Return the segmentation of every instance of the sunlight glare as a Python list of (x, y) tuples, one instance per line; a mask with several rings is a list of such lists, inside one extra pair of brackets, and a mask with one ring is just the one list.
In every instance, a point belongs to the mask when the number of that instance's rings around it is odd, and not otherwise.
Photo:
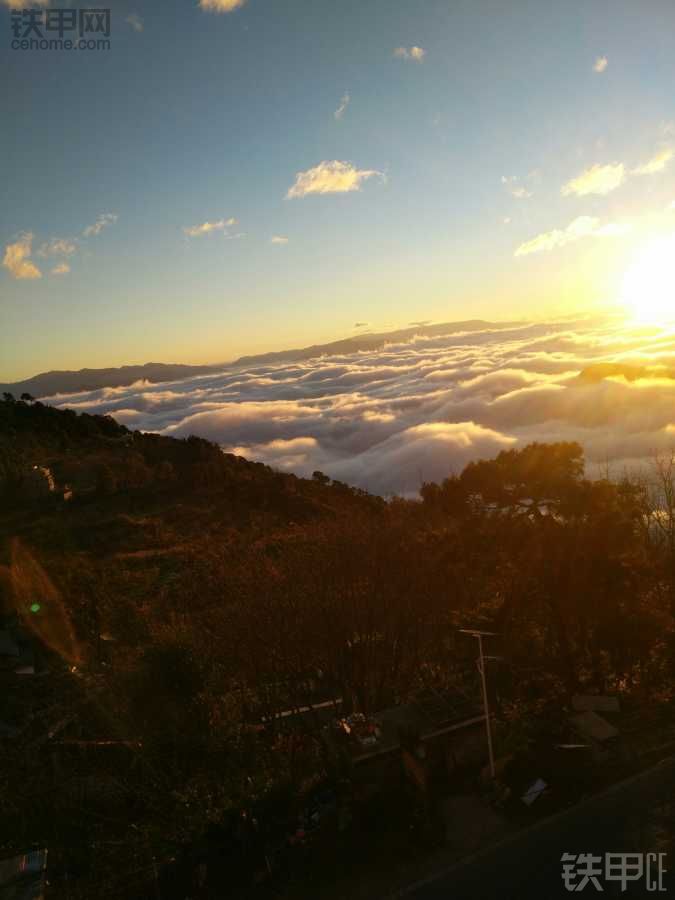
[(621, 301), (630, 316), (639, 321), (661, 323), (675, 318), (675, 233), (651, 241), (641, 248), (623, 278)]

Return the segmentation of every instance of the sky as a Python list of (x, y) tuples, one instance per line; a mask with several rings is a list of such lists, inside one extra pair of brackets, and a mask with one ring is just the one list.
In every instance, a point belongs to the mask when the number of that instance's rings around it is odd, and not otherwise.
[(0, 0), (2, 193), (0, 203), (0, 380), (11, 381), (50, 369), (164, 362), (219, 363), (247, 354), (331, 340), (363, 330), (401, 327), (412, 321), (474, 318), (542, 320), (604, 308), (627, 298), (634, 311), (656, 306), (642, 291), (646, 283), (666, 312), (665, 280), (675, 284), (670, 239), (675, 230), (675, 9), (671, 0), (566, 0), (562, 2), (479, 0), (187, 0), (111, 2), (110, 50), (12, 49), (11, 0)]

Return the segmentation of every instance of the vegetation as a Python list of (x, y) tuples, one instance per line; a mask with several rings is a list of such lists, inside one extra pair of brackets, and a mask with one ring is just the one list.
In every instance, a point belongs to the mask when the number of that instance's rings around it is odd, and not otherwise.
[(237, 832), (229, 885), (254, 865), (241, 811), (259, 811), (283, 790), (295, 797), (322, 778), (341, 779), (340, 764), (311, 732), (295, 734), (262, 724), (314, 700), (342, 697), (346, 709), (369, 713), (403, 701), (422, 687), (470, 693), (476, 680), (471, 643), (456, 630), (468, 624), (499, 632), (502, 661), (490, 676), (498, 716), (513, 739), (527, 740), (538, 720), (580, 688), (670, 699), (675, 665), (675, 512), (672, 459), (660, 460), (654, 483), (585, 479), (582, 447), (573, 443), (530, 446), (471, 464), (441, 484), (424, 484), (420, 501), (384, 501), (315, 473), (309, 481), (228, 455), (206, 441), (131, 432), (108, 417), (82, 415), (7, 396), (0, 404), (0, 599), (4, 622), (18, 621), (44, 651), (48, 676), (25, 679), (4, 672), (0, 720), (18, 732), (1, 742), (7, 761), (0, 778), (4, 808), (0, 844), (6, 848), (46, 842), (56, 862), (54, 884), (69, 897), (92, 897), (105, 885), (111, 895), (134, 897), (134, 873), (168, 866), (218, 828)]

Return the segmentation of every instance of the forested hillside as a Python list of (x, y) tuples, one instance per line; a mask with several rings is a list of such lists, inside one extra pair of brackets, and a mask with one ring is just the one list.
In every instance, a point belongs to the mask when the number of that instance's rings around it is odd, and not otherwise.
[(0, 403), (0, 630), (32, 659), (26, 675), (4, 657), (0, 706), (3, 807), (0, 844), (5, 850), (38, 843), (51, 847), (55, 896), (92, 897), (103, 884), (112, 896), (144, 896), (144, 879), (157, 868), (168, 872), (216, 826), (231, 836), (230, 884), (249, 885), (259, 867), (232, 836), (231, 823), (277, 797), (298, 798), (313, 784), (344, 785), (350, 776), (343, 757), (331, 753), (314, 721), (290, 734), (281, 727), (280, 713), (340, 698), (342, 713), (372, 714), (426, 691), (472, 703), (478, 697), (473, 645), (457, 629), (468, 624), (497, 631), (501, 659), (491, 670), (491, 694), (500, 728), (500, 752), (526, 752), (545, 730), (555, 733), (557, 713), (577, 690), (614, 691), (630, 698), (670, 701), (675, 663), (675, 523), (670, 460), (661, 460), (652, 485), (634, 480), (585, 480), (582, 449), (576, 444), (533, 445), (472, 464), (440, 484), (424, 484), (419, 501), (384, 501), (317, 474), (309, 481), (222, 453), (218, 447), (195, 437), (184, 441), (132, 432), (110, 420), (8, 398)]

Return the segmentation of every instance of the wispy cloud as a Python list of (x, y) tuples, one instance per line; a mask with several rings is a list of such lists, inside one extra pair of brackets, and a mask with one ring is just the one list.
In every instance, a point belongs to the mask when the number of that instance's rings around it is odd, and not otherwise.
[(586, 237), (614, 237), (622, 235), (629, 230), (629, 226), (624, 224), (609, 223), (602, 226), (597, 218), (588, 216), (580, 216), (575, 219), (564, 229), (555, 229), (541, 234), (517, 247), (514, 255), (518, 257), (540, 252), (551, 251)]
[(349, 93), (345, 92), (342, 97), (340, 103), (338, 107), (335, 111), (333, 115), (336, 120), (341, 120), (350, 102), (351, 98)]
[(106, 213), (98, 216), (97, 220), (91, 225), (86, 227), (83, 231), (83, 236), (88, 237), (95, 236), (99, 234), (107, 227), (116, 223), (118, 219), (117, 214)]
[(370, 323), (368, 322), (355, 322), (354, 324), (354, 328), (361, 328), (368, 327)]
[(363, 182), (368, 179), (375, 176), (385, 179), (384, 173), (374, 170), (359, 170), (350, 162), (333, 160), (323, 161), (316, 166), (306, 171), (297, 173), (295, 182), (287, 192), (287, 198), (296, 198), (314, 194), (341, 193), (359, 191)]
[(648, 175), (657, 173), (665, 169), (672, 158), (674, 154), (672, 148), (665, 148), (658, 152), (648, 161), (632, 170), (632, 174), (637, 175)]
[(608, 65), (608, 60), (606, 56), (602, 56), (597, 58), (594, 64), (593, 68), (595, 72), (599, 74), (603, 73), (606, 69)]
[(26, 232), (21, 234), (15, 242), (7, 245), (2, 264), (15, 279), (22, 280), (38, 279), (42, 277), (42, 273), (30, 258), (32, 250), (33, 233)]
[[(33, 232), (23, 232), (15, 242), (7, 245), (5, 251), (3, 265), (16, 279), (34, 279), (42, 277), (42, 272), (30, 257), (32, 253)], [(72, 256), (79, 250), (82, 243), (81, 239), (73, 238), (54, 237), (41, 243), (37, 251), (37, 255), (42, 258), (59, 257), (68, 258)], [(102, 230), (116, 222), (118, 218), (117, 214), (107, 213), (100, 215), (94, 223), (84, 228), (82, 232), (82, 237), (89, 238), (100, 234)], [(70, 273), (70, 265), (63, 259), (50, 269), (50, 274), (60, 275)]]
[(502, 176), (501, 181), (511, 195), (516, 199), (525, 199), (530, 198), (532, 194), (521, 182), (517, 176)]
[(69, 256), (76, 252), (78, 246), (76, 240), (68, 238), (52, 238), (51, 240), (43, 243), (37, 252), (41, 257), (56, 256)]
[(144, 22), (142, 18), (136, 13), (132, 13), (126, 17), (125, 21), (131, 26), (133, 30), (139, 33), (144, 30)]
[(230, 13), (240, 8), (245, 4), (246, 0), (199, 0), (199, 7), (203, 10), (208, 12), (223, 13)]
[(275, 245), (285, 245), (289, 243), (289, 238), (285, 236), (278, 235), (274, 235), (271, 239), (271, 243)]
[(394, 57), (406, 60), (406, 61), (423, 62), (427, 52), (422, 48), (417, 46), (413, 46), (408, 48), (402, 47), (395, 48), (393, 52)]
[[(226, 220), (222, 219), (213, 222), (207, 221), (201, 224), (183, 227), (184, 234), (188, 237), (198, 237), (203, 236), (217, 232), (225, 232), (226, 229), (237, 224), (238, 220), (234, 218), (230, 218)], [(232, 234), (230, 237), (234, 237)]]
[(582, 196), (591, 194), (606, 195), (621, 185), (625, 177), (625, 168), (622, 162), (604, 165), (595, 165), (568, 182), (560, 189), (563, 196), (575, 195)]

